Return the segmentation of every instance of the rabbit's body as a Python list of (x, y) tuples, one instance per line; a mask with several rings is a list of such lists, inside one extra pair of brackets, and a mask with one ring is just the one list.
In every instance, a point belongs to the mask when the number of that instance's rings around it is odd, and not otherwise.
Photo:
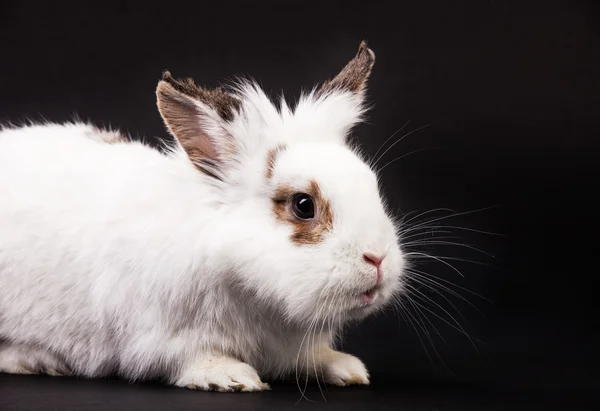
[(403, 261), (394, 227), (380, 200), (375, 173), (345, 144), (345, 134), (362, 113), (360, 92), (373, 63), (373, 54), (363, 45), (357, 56), (321, 96), (309, 96), (292, 112), (285, 106), (278, 112), (258, 89), (249, 86), (232, 96), (220, 91), (209, 92), (165, 76), (157, 91), (159, 109), (177, 145), (164, 153), (115, 133), (82, 124), (33, 126), (0, 130), (0, 372), (39, 372), (97, 377), (115, 374), (132, 380), (158, 377), (176, 385), (221, 391), (267, 389), (260, 377), (277, 378), (294, 374), (320, 376), (335, 384), (368, 383), (368, 374), (360, 359), (332, 350), (332, 339), (345, 322), (365, 316), (383, 307), (399, 288)]
[[(202, 175), (181, 158), (164, 156), (156, 150), (138, 143), (105, 143), (92, 127), (78, 124), (67, 126), (39, 126), (5, 131), (0, 134), (0, 175), (12, 177), (0, 179), (0, 291), (0, 336), (18, 345), (39, 343), (52, 350), (58, 358), (69, 358), (68, 365), (76, 373), (92, 377), (114, 372), (133, 378), (163, 375), (188, 363), (196, 353), (207, 347), (231, 351), (264, 372), (276, 374), (296, 358), (300, 341), (271, 315), (258, 311), (256, 305), (233, 294), (231, 288), (222, 286), (227, 255), (239, 248), (235, 243), (252, 241), (234, 228), (239, 224), (267, 225), (272, 221), (250, 221), (239, 208), (215, 205), (220, 199), (203, 180)], [(258, 360), (267, 353), (266, 361)], [(184, 241), (193, 237), (197, 242)], [(288, 349), (291, 353), (277, 354)]]

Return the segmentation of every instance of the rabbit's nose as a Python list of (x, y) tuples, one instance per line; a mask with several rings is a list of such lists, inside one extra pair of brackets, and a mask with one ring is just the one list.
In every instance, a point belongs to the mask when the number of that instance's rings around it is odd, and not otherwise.
[(368, 263), (373, 265), (377, 268), (379, 269), (381, 264), (385, 257), (385, 255), (381, 256), (370, 252), (367, 252), (363, 254), (363, 256), (364, 260)]
[(363, 257), (364, 261), (376, 267), (377, 271), (377, 275), (376, 284), (378, 285), (382, 282), (383, 278), (383, 276), (381, 268), (381, 264), (383, 261), (385, 257), (385, 255), (381, 255), (368, 252), (367, 252), (362, 255), (364, 256)]

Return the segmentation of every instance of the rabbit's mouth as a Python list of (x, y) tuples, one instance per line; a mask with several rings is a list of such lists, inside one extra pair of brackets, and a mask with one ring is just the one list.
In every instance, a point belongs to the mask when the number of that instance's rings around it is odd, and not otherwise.
[(364, 292), (362, 292), (359, 296), (359, 298), (362, 304), (366, 305), (370, 305), (376, 301), (380, 293), (380, 285), (377, 285), (373, 287)]

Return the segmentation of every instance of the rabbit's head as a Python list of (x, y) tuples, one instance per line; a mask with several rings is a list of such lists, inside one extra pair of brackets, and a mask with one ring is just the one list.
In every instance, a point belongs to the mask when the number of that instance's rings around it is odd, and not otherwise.
[(158, 107), (169, 131), (177, 140), (177, 152), (185, 153), (205, 184), (210, 184), (220, 195), (220, 231), (215, 231), (215, 244), (224, 244), (218, 258), (227, 278), (232, 278), (240, 288), (254, 297), (254, 301), (277, 308), (288, 322), (305, 323), (315, 320), (339, 322), (363, 317), (383, 307), (401, 287), (404, 261), (395, 224), (386, 211), (378, 186), (377, 176), (347, 140), (349, 130), (362, 119), (365, 109), (363, 103), (365, 86), (374, 63), (374, 54), (363, 41), (356, 55), (337, 76), (302, 96), (295, 108), (291, 109), (283, 100), (276, 106), (255, 83), (242, 82), (230, 90), (199, 88), (192, 80), (178, 81), (166, 71), (157, 88)]

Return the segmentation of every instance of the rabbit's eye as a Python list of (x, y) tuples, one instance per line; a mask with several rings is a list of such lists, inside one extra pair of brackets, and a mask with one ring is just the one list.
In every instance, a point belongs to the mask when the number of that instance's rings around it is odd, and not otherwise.
[(315, 210), (314, 202), (312, 197), (306, 194), (299, 193), (293, 196), (292, 201), (292, 210), (295, 216), (299, 219), (304, 220), (308, 220), (314, 218)]

